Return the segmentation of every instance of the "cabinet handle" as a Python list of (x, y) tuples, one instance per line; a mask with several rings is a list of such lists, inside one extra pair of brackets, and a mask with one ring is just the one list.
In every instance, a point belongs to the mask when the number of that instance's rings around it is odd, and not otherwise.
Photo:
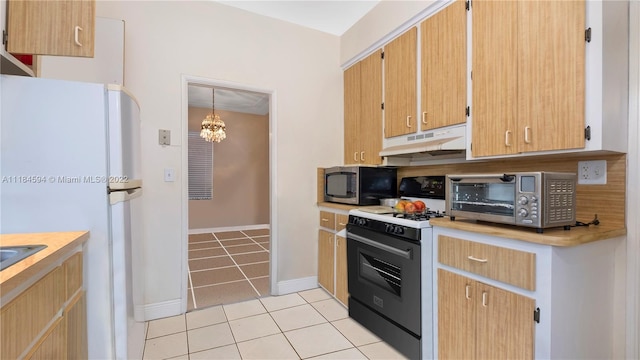
[(347, 224), (339, 222), (339, 225), (343, 226), (347, 226), (345, 225)]
[(484, 292), (483, 290), (482, 297), (482, 304), (485, 308), (487, 305), (487, 292)]
[(336, 246), (339, 246), (339, 238), (336, 238)]
[(524, 131), (524, 133), (525, 143), (529, 144), (531, 143), (529, 135), (530, 131), (531, 128), (529, 126), (525, 126)]
[(422, 115), (422, 123), (426, 125), (427, 123), (426, 117), (427, 113), (428, 112), (423, 112)]
[(79, 31), (83, 31), (83, 28), (79, 26), (75, 26), (74, 33), (74, 38), (75, 44), (79, 46), (83, 46), (82, 43), (79, 42)]
[(470, 285), (466, 285), (465, 288), (465, 295), (466, 299), (470, 299)]
[(357, 162), (358, 161), (357, 156), (357, 152), (354, 152), (354, 161)]
[(505, 133), (505, 145), (507, 146), (511, 146), (511, 144), (509, 140), (510, 140), (510, 136), (511, 132), (512, 131), (508, 130)]
[(483, 259), (477, 258), (473, 256), (469, 255), (471, 256), (466, 257), (469, 259), (467, 260), (470, 260), (482, 263), (486, 263), (488, 261), (487, 259)]
[(326, 222), (330, 221), (329, 220), (325, 218), (322, 218), (321, 221)]
[(407, 116), (406, 122), (406, 126), (409, 128), (411, 127), (410, 120), (411, 120), (411, 116)]
[(361, 161), (365, 161), (364, 156), (364, 152), (363, 150), (360, 154)]

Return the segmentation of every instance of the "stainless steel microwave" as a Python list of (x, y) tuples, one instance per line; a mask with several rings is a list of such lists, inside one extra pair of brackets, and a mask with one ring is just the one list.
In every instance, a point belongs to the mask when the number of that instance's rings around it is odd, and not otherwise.
[(447, 183), (446, 210), (452, 221), (458, 216), (471, 219), (530, 227), (536, 228), (540, 232), (546, 228), (563, 226), (567, 229), (576, 222), (576, 186), (577, 176), (573, 173), (545, 172), (523, 172), (511, 174), (479, 174), (447, 175)]
[(331, 202), (355, 205), (379, 205), (379, 199), (384, 198), (393, 198), (397, 196), (397, 172), (395, 168), (381, 167), (352, 166), (348, 167), (338, 167), (326, 168), (324, 174), (324, 201)]

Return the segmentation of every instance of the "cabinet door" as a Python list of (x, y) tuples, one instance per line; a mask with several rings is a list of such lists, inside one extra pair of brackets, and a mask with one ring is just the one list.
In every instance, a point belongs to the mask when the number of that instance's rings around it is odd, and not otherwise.
[(452, 4), (424, 21), (421, 25), (421, 105), (422, 113), (420, 119), (422, 131), (467, 122), (465, 113), (467, 89), (466, 84), (467, 61), (466, 22), (467, 13), (464, 0), (457, 0)]
[(95, 5), (95, 0), (51, 1), (30, 1), (8, 0), (7, 25), (8, 34), (7, 51), (13, 53), (93, 57), (94, 51)]
[(584, 37), (586, 12), (585, 1), (518, 1), (518, 111), (519, 127), (517, 133), (518, 142), (523, 152), (579, 148), (584, 148), (585, 106), (585, 41)]
[(358, 62), (344, 71), (343, 75), (344, 87), (344, 164), (354, 164), (359, 163), (360, 155), (359, 132), (359, 124), (361, 113), (361, 96), (360, 92), (361, 86), (360, 82), (361, 76), (361, 62)]
[(475, 330), (476, 326), (475, 311), (475, 282), (467, 278), (438, 268), (438, 359), (473, 359), (475, 352)]
[(44, 335), (40, 342), (35, 345), (31, 352), (26, 355), (25, 359), (41, 360), (60, 359), (67, 359), (66, 352), (66, 323), (63, 318), (58, 318)]
[(346, 238), (336, 235), (336, 253), (335, 257), (336, 265), (336, 275), (335, 294), (336, 298), (346, 306), (348, 306), (348, 279), (347, 256), (347, 243)]
[(365, 164), (374, 165), (382, 164), (382, 158), (378, 155), (382, 148), (382, 57), (381, 59), (382, 49), (375, 52), (360, 62), (361, 66), (361, 114), (359, 121), (358, 133), (360, 148), (360, 162)]
[(517, 50), (517, 18), (519, 1), (489, 1), (477, 0), (472, 2), (472, 105), (471, 109), (472, 127), (472, 156), (483, 156), (513, 154), (517, 152), (517, 125), (517, 67), (518, 63)]
[(417, 49), (417, 29), (413, 27), (384, 47), (384, 126), (384, 133), (386, 138), (417, 132), (416, 109), (417, 63), (416, 59)]
[(324, 230), (319, 230), (318, 239), (318, 283), (330, 293), (334, 294), (334, 234)]
[(86, 359), (88, 355), (87, 332), (86, 298), (85, 293), (83, 290), (73, 299), (67, 307), (64, 315), (67, 326), (67, 335), (66, 344), (68, 359)]
[(533, 315), (535, 303), (533, 299), (485, 284), (476, 282), (476, 293), (477, 324), (476, 331), (476, 358), (483, 359), (533, 359), (534, 322)]

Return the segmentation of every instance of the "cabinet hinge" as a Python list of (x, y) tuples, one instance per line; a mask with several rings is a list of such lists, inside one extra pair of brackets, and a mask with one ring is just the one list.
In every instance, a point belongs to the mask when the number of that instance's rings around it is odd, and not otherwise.
[(535, 311), (534, 309), (534, 321), (538, 323), (540, 323), (540, 311), (541, 311), (539, 307), (538, 308), (537, 307)]
[(2, 44), (5, 45), (7, 43), (8, 39), (8, 33), (4, 30), (3, 29), (2, 38)]
[(587, 126), (585, 129), (585, 139), (587, 140), (591, 140), (591, 130), (590, 126)]
[(471, 5), (471, 1), (469, 0), (465, 2), (467, 3), (466, 4), (465, 7), (467, 11), (470, 10)]
[(381, 109), (384, 110), (384, 103), (381, 103)]
[(590, 42), (591, 40), (591, 34), (592, 30), (591, 28), (587, 28), (585, 31), (585, 40), (586, 42)]
[(470, 108), (468, 105), (465, 110), (465, 114), (468, 118), (470, 115)]
[(381, 52), (381, 59), (384, 59), (384, 52), (385, 51)]

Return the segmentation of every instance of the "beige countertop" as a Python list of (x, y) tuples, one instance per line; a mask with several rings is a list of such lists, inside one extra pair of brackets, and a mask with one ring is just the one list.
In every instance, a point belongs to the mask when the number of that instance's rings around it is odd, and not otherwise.
[(595, 226), (594, 225), (573, 227), (569, 230), (565, 230), (561, 227), (557, 228), (545, 229), (543, 233), (537, 233), (535, 229), (531, 228), (485, 222), (460, 218), (456, 217), (456, 221), (452, 221), (447, 217), (443, 218), (434, 218), (429, 221), (431, 225), (436, 226), (473, 232), (481, 234), (489, 235), (547, 245), (563, 247), (574, 246), (600, 240), (608, 239), (626, 235), (626, 228), (616, 228), (606, 227), (601, 225)]
[(356, 209), (361, 206), (349, 205), (341, 204), (329, 202), (318, 202), (317, 205), (318, 207), (333, 208), (333, 209), (348, 210)]
[(0, 234), (0, 246), (38, 245), (42, 244), (48, 247), (14, 264), (0, 272), (0, 294), (5, 294), (17, 287), (25, 281), (71, 253), (77, 247), (85, 242), (89, 237), (89, 231), (78, 231), (74, 232), (33, 233), (17, 234)]

